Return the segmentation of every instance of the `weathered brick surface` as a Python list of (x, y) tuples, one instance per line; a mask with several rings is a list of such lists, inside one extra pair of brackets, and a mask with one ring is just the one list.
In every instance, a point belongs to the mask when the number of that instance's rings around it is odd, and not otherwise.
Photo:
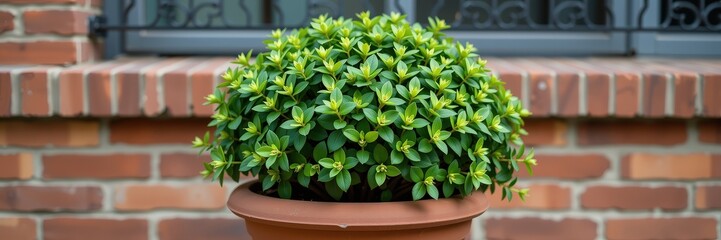
[(621, 74), (616, 74), (615, 83), (615, 115), (619, 117), (631, 117), (636, 116), (639, 110), (639, 105), (638, 107), (640, 91), (639, 80), (639, 76), (635, 74), (629, 73), (623, 73)]
[(517, 174), (524, 179), (531, 178), (565, 179), (574, 180), (601, 178), (605, 172), (607, 172), (610, 166), (610, 162), (605, 156), (598, 154), (562, 154), (552, 155), (540, 154), (535, 156), (539, 164), (533, 168), (533, 175), (529, 175), (525, 169), (521, 169)]
[(49, 89), (47, 68), (36, 68), (21, 72), (19, 77), (21, 96), (21, 103), (22, 105), (21, 110), (24, 116), (47, 116), (51, 114), (49, 97)]
[(504, 240), (525, 239), (553, 240), (560, 239), (596, 239), (597, 235), (597, 224), (591, 220), (585, 219), (579, 219), (569, 218), (558, 221), (538, 218), (532, 218), (491, 218), (484, 221), (484, 226), (487, 239), (506, 239)]
[(160, 240), (179, 240), (210, 239), (217, 239), (221, 240), (228, 239), (252, 239), (245, 227), (244, 220), (240, 219), (200, 218), (196, 219), (186, 218), (175, 218), (173, 219), (164, 219), (159, 222), (158, 227), (158, 235)]
[(51, 218), (43, 221), (43, 232), (45, 239), (52, 240), (70, 239), (85, 240), (105, 239), (130, 240), (142, 240), (149, 239), (148, 234), (148, 224), (147, 220), (137, 219), (110, 219), (88, 218), (81, 218), (61, 217), (59, 218)]
[(542, 210), (561, 210), (570, 208), (571, 202), (571, 188), (554, 185), (533, 185), (528, 187), (530, 190), (533, 197), (528, 198), (526, 202), (518, 201), (513, 201), (509, 202), (506, 200), (501, 200), (502, 191), (498, 191), (493, 194), (488, 193), (492, 211), (506, 209), (517, 209), (522, 208)]
[(685, 209), (687, 205), (688, 194), (685, 187), (659, 187), (655, 188), (645, 187), (625, 186), (621, 187), (603, 186), (589, 186), (583, 193), (580, 199), (582, 207), (590, 209), (614, 209), (634, 211), (643, 210), (651, 210), (657, 208), (670, 211), (679, 211)]
[(30, 179), (33, 175), (33, 158), (32, 154), (28, 153), (18, 153), (16, 154), (10, 154), (4, 155), (0, 154), (0, 174), (0, 179)]
[(713, 185), (711, 186), (697, 186), (696, 188), (695, 205), (697, 209), (708, 210), (717, 210), (721, 209), (721, 185)]
[(99, 154), (89, 155), (67, 154), (59, 155), (44, 155), (42, 159), (43, 169), (43, 178), (50, 179), (103, 179), (126, 178), (148, 178), (150, 175), (150, 156), (146, 154)]
[(66, 211), (88, 211), (99, 210), (102, 206), (103, 195), (101, 189), (97, 187), (83, 186), (62, 186), (4, 186), (0, 188), (0, 210), (28, 212), (33, 211), (49, 211), (53, 212)]
[(548, 119), (530, 119), (526, 121), (524, 128), (530, 133), (528, 135), (523, 137), (525, 143), (533, 146), (542, 145), (562, 146), (567, 144), (567, 134), (568, 126), (566, 122)]
[(0, 42), (0, 50), (3, 54), (0, 55), (0, 64), (47, 64), (58, 65), (73, 64), (78, 62), (77, 53), (78, 44), (71, 41), (38, 41), (36, 42)]
[(59, 10), (29, 10), (23, 12), (24, 29), (26, 34), (58, 34), (63, 35), (86, 34), (88, 29), (87, 24), (87, 19), (90, 13), (77, 11)]
[(716, 179), (721, 178), (721, 157), (703, 153), (681, 154), (662, 154), (640, 153), (634, 153), (626, 156), (622, 159), (621, 166), (622, 177), (625, 178), (637, 180), (662, 179), (667, 180), (691, 180)]
[(707, 120), (699, 123), (699, 130), (698, 128), (699, 136), (699, 140), (704, 143), (721, 144), (721, 123), (717, 120)]
[(99, 123), (95, 121), (77, 120), (24, 120), (8, 120), (4, 119), (0, 121), (0, 146), (40, 147), (54, 146), (55, 147), (80, 147), (97, 146), (99, 141)]
[(159, 185), (127, 185), (116, 187), (114, 197), (115, 195), (114, 208), (120, 211), (143, 211), (159, 209), (181, 209), (204, 210), (221, 209), (225, 207), (226, 198), (223, 189), (214, 184), (211, 185), (207, 184), (200, 185), (196, 184), (194, 185), (175, 186)]
[[(615, 121), (587, 121), (579, 122), (578, 127), (578, 144), (583, 145), (620, 145), (627, 144), (650, 145), (657, 145), (670, 146), (685, 143), (688, 135), (685, 122), (679, 121), (629, 121), (625, 122)], [(658, 130), (663, 128), (663, 131)]]
[(14, 20), (14, 16), (11, 12), (5, 11), (0, 11), (0, 35), (4, 32), (11, 31), (15, 28), (13, 20)]
[(208, 155), (189, 154), (183, 153), (169, 153), (161, 155), (160, 169), (160, 173), (162, 177), (173, 178), (183, 178), (196, 177), (200, 176), (199, 172), (203, 162), (209, 162), (210, 159)]
[(610, 240), (619, 239), (717, 239), (718, 235), (716, 228), (717, 220), (710, 218), (668, 218), (658, 219), (642, 218), (640, 219), (614, 219), (606, 221), (606, 238)]
[(0, 236), (6, 239), (21, 240), (34, 240), (37, 238), (36, 221), (30, 218), (18, 217), (19, 218), (14, 217), (6, 218), (0, 218)]
[[(111, 143), (124, 144), (137, 144), (141, 145), (150, 144), (188, 144), (197, 136), (203, 136), (205, 132), (211, 130), (205, 126), (210, 121), (203, 119), (187, 119), (167, 120), (145, 119), (123, 119), (110, 122), (110, 139)], [(179, 129), (183, 129), (183, 131), (176, 131)]]

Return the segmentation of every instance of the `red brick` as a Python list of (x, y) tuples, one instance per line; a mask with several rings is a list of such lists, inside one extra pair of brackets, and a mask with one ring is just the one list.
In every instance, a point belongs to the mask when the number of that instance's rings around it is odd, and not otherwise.
[(615, 219), (606, 221), (606, 239), (612, 240), (621, 239), (713, 239), (718, 238), (716, 227), (717, 223), (716, 219), (706, 218), (687, 217), (689, 218), (673, 218), (653, 219), (649, 218), (637, 219)]
[(58, 89), (59, 101), (59, 115), (68, 117), (73, 116), (78, 116), (84, 114), (84, 102), (86, 98), (84, 91), (84, 68), (79, 68), (72, 68), (61, 71), (58, 78), (58, 83), (59, 91)]
[(190, 75), (194, 71), (198, 70), (198, 67), (202, 67), (210, 63), (210, 59), (200, 58), (192, 58), (175, 67), (162, 76), (163, 83), (163, 97), (167, 109), (167, 113), (172, 116), (189, 116), (190, 112), (191, 100), (187, 98), (190, 96)]
[(46, 116), (50, 115), (50, 111), (48, 89), (48, 68), (35, 68), (21, 73), (19, 77), (20, 90), (21, 94), (21, 110), (24, 116)]
[(621, 187), (607, 186), (590, 186), (581, 196), (581, 206), (587, 209), (615, 209), (631, 211), (638, 210), (652, 210), (656, 208), (669, 211), (677, 211), (684, 210), (688, 204), (687, 202), (688, 194), (685, 188), (681, 187), (645, 187), (625, 186)]
[(42, 160), (43, 166), (43, 177), (47, 179), (80, 179), (93, 178), (102, 179), (125, 178), (148, 178), (150, 175), (150, 156), (146, 154), (119, 154), (87, 155), (65, 154), (61, 155), (44, 155)]
[(184, 240), (207, 239), (227, 240), (236, 239), (252, 239), (247, 231), (243, 219), (200, 218), (192, 219), (175, 218), (161, 220), (158, 226), (158, 234), (160, 240)]
[(205, 119), (123, 119), (119, 120), (111, 121), (110, 126), (110, 142), (114, 144), (120, 143), (125, 144), (145, 145), (146, 144), (183, 144), (187, 145), (197, 136), (203, 136), (207, 130), (212, 132), (212, 128), (205, 127), (209, 121)]
[(721, 92), (721, 74), (702, 74), (703, 78), (702, 94), (703, 98), (703, 115), (707, 117), (721, 117), (721, 94), (718, 93)]
[(83, 40), (79, 42), (80, 53), (80, 57), (79, 62), (90, 62), (96, 60), (101, 60), (103, 55), (103, 46), (102, 42), (94, 39), (88, 39), (88, 41)]
[(687, 74), (676, 74), (675, 77), (674, 100), (674, 116), (678, 117), (689, 118), (694, 116), (696, 107), (696, 76)]
[(716, 186), (697, 186), (696, 188), (695, 205), (696, 209), (706, 210), (715, 209), (721, 209), (721, 184)]
[(533, 175), (529, 175), (525, 168), (521, 170), (517, 173), (520, 178), (539, 178), (562, 179), (571, 179), (575, 180), (599, 178), (610, 168), (610, 162), (605, 156), (598, 154), (589, 154), (575, 155), (571, 154), (557, 155), (550, 155), (542, 154), (535, 156), (539, 164), (533, 168)]
[(505, 200), (501, 200), (502, 192), (498, 191), (491, 195), (489, 191), (488, 199), (490, 200), (490, 207), (493, 209), (526, 209), (549, 210), (558, 210), (569, 209), (571, 205), (571, 190), (566, 187), (562, 187), (555, 185), (532, 185), (528, 187), (530, 190), (525, 202), (520, 200), (516, 194), (514, 194), (512, 201)]
[(123, 67), (122, 69), (118, 68), (113, 70), (116, 78), (117, 106), (117, 111), (116, 115), (123, 117), (137, 116), (141, 115), (140, 100), (141, 93), (140, 92), (140, 73), (142, 69), (160, 61), (158, 60), (145, 60), (141, 61), (138, 61)]
[(8, 31), (12, 31), (14, 28), (14, 16), (12, 13), (5, 11), (0, 11), (0, 33), (2, 33)]
[(24, 29), (26, 34), (57, 34), (64, 35), (87, 34), (88, 25), (87, 21), (89, 14), (85, 12), (66, 10), (26, 10), (23, 14)]
[(202, 105), (206, 102), (205, 97), (208, 95), (213, 93), (215, 89), (215, 83), (218, 78), (220, 73), (219, 70), (225, 70), (228, 66), (229, 59), (222, 58), (214, 60), (206, 66), (194, 72), (190, 76), (191, 86), (190, 90), (191, 94), (191, 102), (194, 116), (202, 116), (207, 117), (212, 115), (214, 111), (214, 105)]
[(78, 62), (77, 53), (77, 49), (78, 45), (72, 41), (38, 41), (36, 42), (4, 42), (0, 43), (0, 50), (3, 54), (0, 55), (0, 64), (47, 64), (56, 65), (73, 64)]
[(523, 87), (521, 74), (512, 72), (501, 72), (500, 71), (499, 76), (502, 81), (506, 83), (506, 86), (505, 84), (506, 89), (511, 91), (512, 94), (522, 100), (522, 87)]
[(33, 240), (37, 238), (36, 233), (36, 223), (33, 219), (29, 218), (0, 218), (0, 236), (3, 236), (4, 239), (23, 240)]
[(88, 106), (88, 114), (92, 116), (107, 117), (112, 116), (112, 91), (110, 71), (115, 67), (117, 67), (127, 63), (127, 60), (117, 60), (112, 63), (90, 69), (87, 70)]
[(162, 177), (173, 178), (187, 178), (196, 177), (200, 176), (199, 173), (202, 168), (202, 163), (211, 161), (208, 155), (204, 155), (180, 153), (171, 153), (169, 154), (161, 154), (160, 172)]
[(99, 123), (95, 121), (75, 120), (35, 120), (25, 119), (23, 120), (0, 120), (0, 146), (42, 147), (50, 146), (59, 147), (74, 147), (97, 146), (99, 142)]
[(86, 218), (76, 218), (65, 217), (61, 218), (54, 218), (43, 220), (43, 229), (44, 239), (49, 240), (74, 239), (75, 240), (93, 240), (97, 239), (112, 240), (143, 240), (148, 239), (148, 224), (147, 220), (141, 219), (108, 219)]
[(721, 123), (717, 120), (707, 120), (705, 121), (701, 121), (698, 126), (699, 138), (700, 141), (706, 143), (721, 144)]
[(579, 78), (578, 74), (563, 73), (559, 73), (557, 79), (557, 113), (559, 116), (570, 117), (574, 117), (578, 116), (579, 112)]
[(537, 119), (528, 119), (525, 123), (524, 129), (529, 133), (528, 135), (523, 137), (524, 143), (534, 146), (539, 145), (548, 145), (561, 146), (566, 145), (567, 131), (567, 124), (563, 121), (548, 119)]
[(638, 112), (639, 90), (639, 76), (635, 74), (627, 73), (622, 73), (620, 74), (616, 74), (615, 85), (615, 115), (618, 117), (631, 117), (635, 116)]
[(130, 185), (120, 186), (115, 189), (115, 198), (114, 205), (115, 209), (122, 211), (142, 211), (160, 209), (188, 209), (199, 210), (222, 209), (225, 207), (225, 190), (216, 184), (212, 184), (192, 185), (184, 184), (180, 186), (154, 185)]
[(642, 97), (643, 114), (644, 116), (653, 117), (663, 117), (665, 114), (666, 85), (667, 79), (664, 75), (653, 73), (655, 74), (644, 74), (643, 77), (643, 99)]
[(551, 106), (552, 104), (551, 99), (552, 79), (550, 74), (538, 73), (530, 73), (530, 94), (529, 109), (533, 114), (534, 116), (541, 117), (547, 116), (551, 115)]
[(11, 76), (9, 71), (4, 71), (0, 70), (0, 117), (6, 117), (11, 116), (12, 112), (11, 106), (12, 102), (11, 98), (12, 94), (12, 85)]
[(530, 218), (492, 218), (485, 220), (484, 228), (485, 228), (486, 239), (493, 240), (497, 239), (512, 240), (531, 239), (542, 240), (575, 239), (573, 240), (596, 239), (597, 235), (597, 224), (591, 220), (585, 219), (577, 219), (567, 218), (560, 221), (528, 217)]
[(88, 211), (99, 210), (102, 206), (103, 195), (100, 187), (80, 186), (67, 187), (55, 186), (5, 186), (0, 188), (0, 210), (13, 211), (49, 211), (53, 212), (64, 211)]
[(641, 180), (653, 179), (682, 180), (698, 180), (716, 178), (721, 178), (721, 155), (712, 156), (712, 155), (705, 153), (679, 154), (662, 154), (640, 153), (634, 153), (623, 157), (621, 164), (622, 178)]
[(587, 87), (586, 91), (587, 97), (587, 109), (590, 116), (598, 117), (603, 116), (608, 116), (609, 111), (610, 77), (606, 74), (597, 74), (587, 73)]
[(591, 121), (578, 122), (578, 144), (586, 146), (589, 145), (625, 145), (629, 144), (652, 145), (661, 145), (668, 146), (682, 144), (686, 142), (687, 134), (685, 122), (679, 121), (663, 121), (659, 120), (655, 121), (608, 121), (595, 120)]
[(32, 178), (33, 174), (33, 163), (32, 154), (28, 153), (17, 153), (19, 154), (0, 155), (0, 166), (2, 166), (0, 169), (0, 179), (19, 179), (26, 180)]
[(144, 70), (142, 74), (144, 75), (143, 80), (144, 90), (142, 99), (144, 100), (141, 104), (143, 113), (148, 116), (153, 116), (161, 114), (163, 111), (165, 106), (161, 106), (161, 101), (162, 95), (159, 95), (159, 82), (162, 80), (157, 76), (167, 70), (171, 70), (178, 66), (185, 58), (170, 58), (151, 66)]

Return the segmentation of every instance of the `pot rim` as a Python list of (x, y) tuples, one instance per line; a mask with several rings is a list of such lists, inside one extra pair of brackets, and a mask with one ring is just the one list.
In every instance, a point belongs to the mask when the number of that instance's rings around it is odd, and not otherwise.
[[(270, 197), (255, 193), (249, 189), (258, 180), (253, 180), (244, 183), (234, 189), (227, 201), (228, 208), (236, 215), (243, 218), (247, 221), (252, 221), (275, 225), (279, 225), (298, 228), (341, 231), (348, 230), (360, 231), (365, 230), (401, 229), (421, 228), (453, 224), (469, 220), (480, 215), (488, 209), (489, 201), (481, 191), (464, 198), (458, 197), (410, 201), (388, 202), (328, 202), (293, 200)], [(355, 214), (360, 211), (364, 214)]]

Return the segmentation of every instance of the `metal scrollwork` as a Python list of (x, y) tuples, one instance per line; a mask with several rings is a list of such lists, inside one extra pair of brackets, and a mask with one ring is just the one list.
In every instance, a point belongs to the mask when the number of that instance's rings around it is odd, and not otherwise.
[[(461, 0), (457, 1), (437, 0), (419, 0), (409, 5), (401, 4), (401, 0), (364, 0), (356, 3), (349, 0), (308, 0), (304, 1), (286, 0), (149, 0), (143, 1), (125, 0), (118, 2), (122, 12), (120, 24), (112, 25), (100, 20), (90, 24), (98, 33), (116, 29), (121, 31), (151, 29), (165, 30), (182, 29), (243, 29), (266, 28), (290, 28), (304, 25), (312, 18), (324, 13), (336, 17), (365, 10), (377, 14), (393, 10), (413, 15), (416, 19), (423, 20), (431, 16), (443, 16), (456, 30), (494, 30), (587, 31), (617, 31), (622, 32), (645, 31), (704, 32), (721, 32), (721, 1), (709, 0), (668, 0), (656, 2), (632, 0), (626, 6), (639, 5), (633, 8), (616, 6), (612, 8), (613, 4), (619, 4), (619, 0)], [(138, 27), (128, 25), (129, 14), (139, 8), (144, 19)], [(615, 16), (628, 16), (632, 23), (617, 26)], [(660, 14), (660, 18), (645, 17), (651, 12)], [(349, 5), (361, 9), (347, 9)], [(643, 21), (658, 21), (651, 24)]]

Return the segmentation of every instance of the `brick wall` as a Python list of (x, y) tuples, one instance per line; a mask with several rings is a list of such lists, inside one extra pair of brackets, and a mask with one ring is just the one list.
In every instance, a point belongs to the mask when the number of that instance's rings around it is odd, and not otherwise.
[(101, 5), (101, 0), (0, 0), (0, 64), (41, 64), (64, 65), (91, 62), (95, 59), (99, 59), (99, 43), (87, 37), (87, 19), (89, 15), (99, 13)]
[[(23, 239), (248, 239), (242, 221), (226, 211), (224, 203), (234, 184), (221, 188), (198, 177), (201, 162), (208, 159), (189, 147), (191, 139), (205, 131), (211, 109), (201, 103), (231, 59), (194, 57), (190, 58), (133, 58), (67, 67), (0, 66), (0, 188), (0, 236)], [(488, 60), (493, 68), (537, 115), (527, 121), (526, 143), (535, 147), (539, 163), (534, 176), (523, 175), (520, 183), (531, 188), (531, 196), (526, 203), (499, 201), (500, 196), (491, 196), (492, 208), (474, 223), (474, 238), (483, 239), (721, 239), (721, 122), (720, 85), (721, 65), (717, 60), (572, 59), (494, 58)]]

